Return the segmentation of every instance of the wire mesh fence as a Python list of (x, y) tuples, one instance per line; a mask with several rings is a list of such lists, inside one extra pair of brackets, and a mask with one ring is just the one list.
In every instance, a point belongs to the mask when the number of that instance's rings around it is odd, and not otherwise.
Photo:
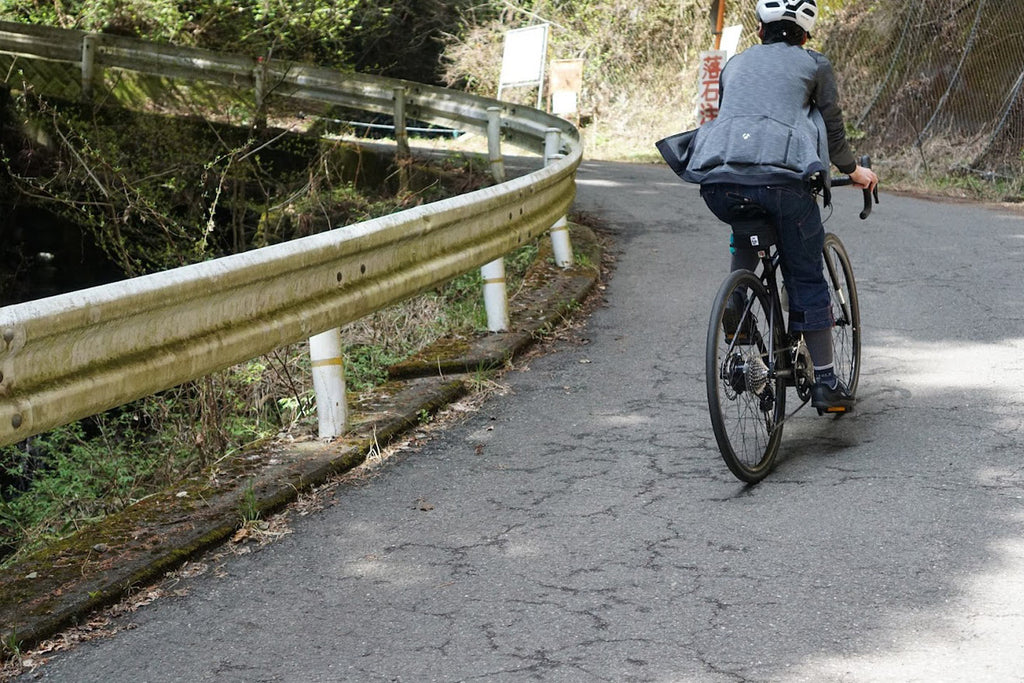
[[(858, 152), (869, 152), (910, 173), (952, 174), (971, 173), (990, 179), (1011, 179), (1021, 184), (1024, 173), (1024, 4), (991, 0), (851, 0), (834, 15), (825, 8), (810, 46), (828, 55), (836, 70), (843, 107)], [(725, 25), (743, 25), (739, 50), (759, 42), (753, 1), (727, 3)]]
[(1024, 14), (1020, 3), (988, 0), (916, 0), (901, 3), (860, 0), (849, 4), (835, 19), (823, 49), (837, 68), (849, 122), (865, 135), (859, 146), (904, 159), (905, 164), (932, 172), (971, 171), (990, 177), (1018, 178), (1024, 168)]

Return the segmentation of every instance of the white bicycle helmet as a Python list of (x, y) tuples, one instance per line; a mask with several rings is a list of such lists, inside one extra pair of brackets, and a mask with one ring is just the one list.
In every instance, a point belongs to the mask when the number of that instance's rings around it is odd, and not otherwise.
[(766, 24), (777, 21), (786, 20), (793, 21), (809, 34), (813, 28), (818, 14), (818, 8), (815, 0), (758, 0), (756, 11), (758, 17), (762, 23)]

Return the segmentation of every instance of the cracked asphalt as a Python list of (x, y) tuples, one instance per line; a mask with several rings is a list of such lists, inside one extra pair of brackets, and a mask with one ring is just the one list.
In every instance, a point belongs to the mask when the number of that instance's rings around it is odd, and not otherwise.
[(681, 184), (665, 166), (585, 162), (579, 176), (578, 208), (601, 217), (613, 236), (617, 264), (599, 306), (583, 326), (502, 378), (510, 391), (377, 470), (374, 477), (338, 488), (330, 508), (291, 521), (292, 533), (252, 554), (224, 557), (218, 567), (179, 582), (180, 592), (119, 618), (121, 632), (62, 653), (23, 678), (66, 681), (952, 681), (1007, 681), (1024, 679), (1024, 472), (1021, 411), (1024, 401), (1024, 314), (1019, 306), (1024, 214), (1007, 209), (885, 195), (869, 221), (856, 220), (860, 193), (840, 190), (829, 227), (847, 243), (857, 277), (864, 327), (864, 364), (857, 413), (835, 421), (804, 411), (788, 422), (777, 471), (753, 488), (734, 480), (718, 456), (707, 415), (703, 374), (704, 338), (711, 298), (725, 274), (727, 234), (701, 203), (694, 187)]

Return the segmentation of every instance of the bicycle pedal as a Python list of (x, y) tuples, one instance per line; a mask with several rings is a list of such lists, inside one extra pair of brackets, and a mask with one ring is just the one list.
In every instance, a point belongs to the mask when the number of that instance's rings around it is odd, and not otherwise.
[(828, 407), (817, 407), (816, 409), (819, 416), (831, 414), (834, 415), (841, 415), (852, 411), (852, 407), (838, 406), (832, 406)]

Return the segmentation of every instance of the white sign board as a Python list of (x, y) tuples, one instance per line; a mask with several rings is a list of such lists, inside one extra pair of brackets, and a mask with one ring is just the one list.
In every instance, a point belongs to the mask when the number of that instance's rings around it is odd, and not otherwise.
[(541, 96), (541, 87), (543, 83), (547, 48), (548, 23), (509, 31), (505, 35), (504, 47), (497, 99), (501, 99), (501, 91), (507, 86), (536, 86), (538, 90), (538, 109)]
[(727, 53), (727, 61), (736, 53), (743, 29), (743, 25), (734, 25), (723, 28), (720, 44), (721, 49)]
[(505, 34), (504, 48), (500, 80), (502, 85), (526, 85), (538, 83), (543, 79), (546, 51), (548, 24), (534, 26), (510, 31)]

